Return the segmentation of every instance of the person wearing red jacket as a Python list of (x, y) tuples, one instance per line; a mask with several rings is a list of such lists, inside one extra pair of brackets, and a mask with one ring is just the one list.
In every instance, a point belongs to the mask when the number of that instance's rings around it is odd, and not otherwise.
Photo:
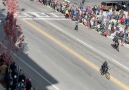
[(124, 24), (124, 19), (125, 21), (124, 15), (120, 20), (121, 24)]
[(101, 9), (103, 12), (104, 10), (104, 6), (102, 4)]

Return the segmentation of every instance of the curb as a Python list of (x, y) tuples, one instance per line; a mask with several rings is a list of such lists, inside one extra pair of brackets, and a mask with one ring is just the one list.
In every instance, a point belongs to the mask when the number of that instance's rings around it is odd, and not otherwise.
[[(124, 44), (124, 47), (129, 48), (129, 44)], [(81, 25), (86, 26), (82, 23), (78, 23)], [(54, 8), (51, 8), (51, 7), (47, 5), (47, 7), (52, 9)], [(119, 26), (123, 27), (125, 26), (120, 24)], [(107, 38), (111, 39), (108, 35)], [(59, 12), (57, 11), (55, 10), (55, 12)], [(87, 26), (87, 28), (88, 28), (88, 27)], [(100, 33), (99, 32), (99, 34), (100, 34)]]
[[(129, 44), (124, 44), (124, 48), (125, 47), (129, 49)], [(113, 39), (109, 36), (107, 36), (108, 39)], [(79, 24), (81, 25), (86, 26), (82, 23)], [(122, 25), (121, 25), (119, 26), (124, 26)], [(99, 31), (98, 33), (100, 34)], [(87, 26), (87, 28), (88, 28), (88, 27)], [(121, 44), (121, 46), (122, 46), (122, 45)]]

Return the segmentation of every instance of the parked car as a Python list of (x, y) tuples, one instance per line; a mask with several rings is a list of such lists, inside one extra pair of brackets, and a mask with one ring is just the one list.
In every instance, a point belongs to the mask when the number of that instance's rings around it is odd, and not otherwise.
[(115, 8), (117, 11), (121, 9), (121, 5), (117, 2), (112, 2), (108, 1), (110, 2), (103, 2), (100, 4), (104, 6), (104, 10), (109, 10), (111, 8)]

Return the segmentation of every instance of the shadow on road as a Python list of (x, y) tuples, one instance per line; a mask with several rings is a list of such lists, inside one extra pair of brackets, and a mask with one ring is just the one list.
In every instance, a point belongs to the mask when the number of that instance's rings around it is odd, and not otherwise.
[[(58, 83), (58, 81), (56, 80), (42, 68), (33, 61), (35, 60), (33, 60), (26, 54), (22, 51), (17, 52), (19, 53), (11, 53), (11, 54), (14, 59), (14, 60), (18, 66), (19, 67), (21, 68), (23, 73), (25, 73), (26, 76), (31, 78), (33, 87), (34, 87), (38, 88), (35, 90), (48, 90), (48, 88), (46, 88), (50, 86)], [(5, 39), (4, 28), (3, 30), (3, 25), (0, 25), (0, 42)], [(5, 20), (6, 16), (0, 12), (0, 20), (3, 21)], [(2, 87), (5, 87), (5, 83), (4, 82), (0, 83), (4, 86)], [(3, 43), (4, 45), (4, 42)]]
[(117, 48), (112, 44), (111, 43), (112, 48), (113, 48), (119, 52), (119, 49)]

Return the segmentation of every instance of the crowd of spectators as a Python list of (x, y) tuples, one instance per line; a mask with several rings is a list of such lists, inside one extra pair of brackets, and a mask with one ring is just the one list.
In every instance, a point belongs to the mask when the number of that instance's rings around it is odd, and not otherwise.
[(48, 5), (59, 12), (60, 12), (65, 15), (65, 17), (70, 19), (78, 21), (91, 29), (94, 29), (102, 34), (102, 35), (112, 37), (112, 39), (115, 35), (118, 36), (121, 42), (121, 45), (128, 44), (129, 44), (129, 32), (128, 28), (129, 24), (129, 12), (125, 11), (126, 9), (126, 7), (123, 1), (121, 5), (123, 8), (117, 12), (115, 8), (111, 8), (107, 11), (104, 11), (104, 6), (102, 5), (95, 5), (94, 7), (88, 6), (84, 6), (84, 4), (85, 0), (82, 0), (83, 3), (79, 3), (81, 4), (79, 6), (71, 4), (66, 0), (62, 1), (63, 0), (40, 0), (38, 1), (44, 4), (44, 5)]
[(18, 67), (15, 63), (15, 62), (10, 59), (6, 53), (4, 53), (0, 55), (0, 81), (2, 84), (3, 82), (6, 89), (7, 90), (32, 90), (32, 86), (31, 79), (27, 77), (26, 77), (24, 73), (22, 73), (21, 69), (18, 69)]
[[(129, 24), (129, 12), (125, 11), (125, 4), (123, 5), (124, 2), (122, 2), (122, 7), (123, 7), (120, 11), (116, 11), (115, 8), (111, 8), (107, 11), (104, 11), (104, 6), (100, 5), (96, 5), (93, 7), (88, 6), (84, 6), (84, 4), (85, 0), (82, 0), (82, 3), (78, 6), (73, 5), (66, 1), (67, 2), (62, 2), (61, 0), (55, 1), (57, 0), (38, 0), (45, 5), (48, 5), (59, 12), (60, 12), (65, 15), (65, 18), (75, 20), (73, 21), (78, 21), (84, 25), (91, 29), (93, 29), (105, 36), (112, 36), (110, 37), (118, 36), (121, 42), (121, 45), (124, 45), (124, 43), (129, 44), (129, 32), (128, 28)], [(14, 61), (12, 61), (8, 58), (7, 60), (7, 56), (6, 53), (4, 53), (0, 55), (0, 81), (3, 82), (3, 80), (6, 84), (6, 90), (31, 90), (32, 86), (31, 79), (26, 77), (22, 71), (18, 69), (18, 68)]]

